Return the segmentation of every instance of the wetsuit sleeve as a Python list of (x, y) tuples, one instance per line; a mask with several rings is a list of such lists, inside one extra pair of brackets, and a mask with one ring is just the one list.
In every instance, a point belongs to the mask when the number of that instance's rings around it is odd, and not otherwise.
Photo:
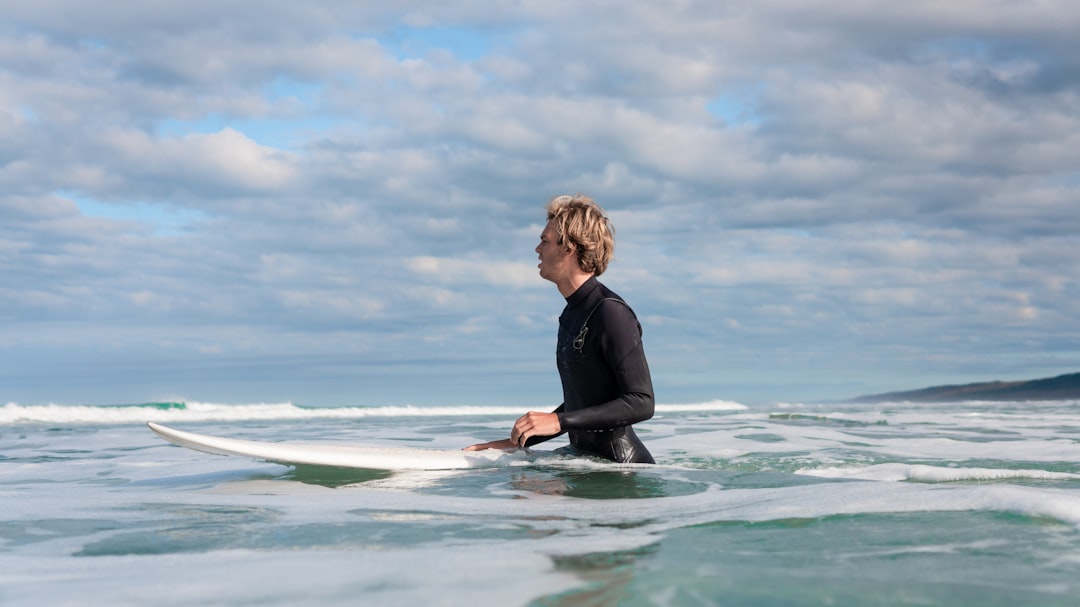
[(654, 411), (654, 395), (649, 368), (645, 357), (640, 324), (631, 310), (618, 302), (607, 302), (598, 310), (596, 328), (598, 335), (599, 351), (604, 363), (612, 373), (616, 397), (610, 401), (572, 411), (558, 411), (562, 430), (604, 430), (631, 425), (652, 418)]

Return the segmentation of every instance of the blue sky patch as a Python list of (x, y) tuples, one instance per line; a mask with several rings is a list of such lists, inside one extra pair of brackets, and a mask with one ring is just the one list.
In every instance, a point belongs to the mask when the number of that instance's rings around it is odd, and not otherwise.
[(178, 137), (199, 133), (206, 134), (219, 132), (227, 128), (231, 128), (242, 133), (260, 145), (294, 151), (298, 149), (315, 136), (332, 130), (340, 125), (342, 119), (322, 114), (320, 96), (326, 85), (303, 82), (295, 79), (278, 77), (261, 89), (264, 99), (282, 109), (281, 114), (264, 117), (236, 117), (218, 113), (211, 113), (196, 119), (167, 118), (158, 123), (157, 134), (161, 137)]
[(445, 50), (450, 52), (456, 57), (464, 61), (475, 61), (487, 55), (493, 46), (493, 37), (489, 34), (477, 29), (438, 26), (432, 27), (419, 27), (401, 26), (394, 29), (390, 35), (379, 38), (379, 42), (394, 56), (399, 59), (405, 59), (422, 57), (435, 50)]
[(57, 195), (75, 202), (83, 215), (119, 221), (130, 221), (152, 226), (156, 235), (176, 235), (185, 233), (190, 225), (209, 216), (206, 213), (196, 209), (184, 208), (165, 203), (139, 202), (131, 202), (121, 203), (105, 202), (92, 198), (61, 191)]
[(301, 119), (279, 118), (257, 119), (241, 119), (224, 117), (218, 114), (211, 114), (196, 120), (167, 119), (160, 122), (158, 126), (158, 135), (162, 137), (179, 137), (199, 133), (207, 134), (219, 132), (227, 128), (231, 128), (243, 134), (260, 145), (291, 151), (297, 150), (314, 137), (333, 130), (341, 125), (341, 119), (325, 116), (312, 116)]
[(761, 124), (761, 117), (747, 97), (739, 95), (722, 95), (706, 105), (709, 112), (725, 121), (728, 126), (744, 125), (757, 126)]

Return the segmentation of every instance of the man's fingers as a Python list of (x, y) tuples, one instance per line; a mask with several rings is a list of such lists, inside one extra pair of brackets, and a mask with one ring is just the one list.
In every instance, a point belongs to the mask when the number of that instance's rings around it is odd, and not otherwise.
[(516, 445), (523, 447), (529, 436), (528, 432), (532, 429), (532, 425), (528, 412), (526, 414), (517, 419), (511, 433), (511, 441)]

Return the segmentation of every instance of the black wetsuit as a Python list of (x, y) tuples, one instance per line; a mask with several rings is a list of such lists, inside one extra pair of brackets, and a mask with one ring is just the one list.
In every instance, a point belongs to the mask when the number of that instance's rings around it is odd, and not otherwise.
[[(612, 291), (592, 277), (567, 299), (567, 304), (560, 318), (556, 357), (565, 401), (556, 409), (562, 430), (568, 432), (571, 445), (577, 449), (619, 462), (654, 463), (653, 459), (630, 425), (651, 418), (654, 411), (653, 387), (641, 339), (641, 327), (633, 311)], [(527, 442), (534, 444), (554, 437), (541, 437)]]

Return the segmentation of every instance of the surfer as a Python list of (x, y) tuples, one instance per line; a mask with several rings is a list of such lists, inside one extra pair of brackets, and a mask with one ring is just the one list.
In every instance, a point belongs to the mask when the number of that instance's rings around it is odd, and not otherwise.
[(655, 463), (652, 457), (632, 428), (632, 424), (652, 418), (654, 410), (653, 386), (641, 339), (641, 326), (631, 308), (616, 294), (598, 281), (613, 256), (614, 238), (612, 227), (602, 208), (590, 198), (581, 194), (557, 196), (547, 205), (547, 222), (537, 247), (540, 276), (554, 283), (567, 302), (559, 320), (556, 359), (563, 389), (563, 403), (551, 413), (530, 411), (516, 420), (509, 438), (465, 447), (467, 451), (528, 447), (568, 432), (571, 449), (625, 463)]

